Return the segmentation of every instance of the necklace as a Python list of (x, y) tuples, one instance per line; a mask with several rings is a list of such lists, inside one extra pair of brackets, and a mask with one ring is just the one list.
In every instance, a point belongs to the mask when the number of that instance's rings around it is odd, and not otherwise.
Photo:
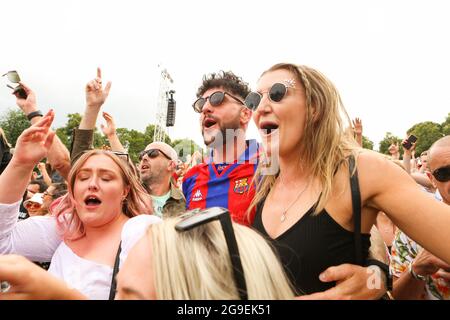
[[(311, 180), (310, 178), (308, 181), (308, 182), (303, 190), (301, 190), (295, 199), (282, 213), (280, 219), (281, 222), (283, 222), (287, 219), (286, 218), (287, 213), (292, 206), (296, 203), (304, 192), (305, 192), (308, 187)], [(284, 184), (282, 180), (281, 173), (280, 176), (280, 181)]]

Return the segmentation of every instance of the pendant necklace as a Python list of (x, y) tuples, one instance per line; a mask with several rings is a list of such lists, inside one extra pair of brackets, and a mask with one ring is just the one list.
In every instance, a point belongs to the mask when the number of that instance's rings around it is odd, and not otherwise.
[[(292, 206), (298, 201), (301, 196), (306, 190), (308, 187), (311, 180), (310, 178), (308, 181), (308, 182), (303, 190), (299, 193), (295, 199), (282, 213), (280, 219), (281, 222), (283, 222), (287, 219), (286, 218), (287, 213)], [(281, 173), (280, 176), (280, 181), (284, 184), (282, 180)]]

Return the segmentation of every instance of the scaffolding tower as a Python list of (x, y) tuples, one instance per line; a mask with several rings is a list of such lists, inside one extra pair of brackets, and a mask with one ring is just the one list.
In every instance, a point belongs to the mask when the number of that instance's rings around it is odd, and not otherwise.
[(166, 134), (166, 122), (167, 114), (168, 100), (170, 96), (169, 93), (171, 90), (171, 85), (173, 84), (173, 80), (165, 68), (161, 70), (159, 93), (158, 96), (157, 107), (155, 131), (154, 133), (153, 142), (160, 141), (164, 141), (164, 137)]

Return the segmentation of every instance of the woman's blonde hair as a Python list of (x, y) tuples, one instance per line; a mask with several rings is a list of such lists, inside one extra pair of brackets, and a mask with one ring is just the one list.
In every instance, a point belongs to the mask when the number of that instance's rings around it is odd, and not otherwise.
[[(322, 190), (315, 208), (314, 214), (320, 213), (325, 206), (331, 194), (333, 178), (339, 167), (346, 162), (346, 157), (352, 154), (357, 157), (358, 146), (352, 134), (350, 119), (342, 103), (339, 93), (331, 81), (318, 71), (306, 66), (282, 63), (273, 66), (261, 75), (278, 70), (287, 70), (293, 74), (305, 92), (306, 102), (306, 118), (301, 147), (298, 151), (302, 160), (302, 166), (307, 168), (312, 177), (318, 179)], [(248, 212), (265, 198), (274, 184), (277, 174), (264, 174), (264, 164), (260, 161), (253, 180), (256, 185), (256, 193)]]
[(3, 143), (5, 147), (11, 148), (11, 146), (6, 137), (6, 135), (3, 129), (0, 126), (0, 138), (2, 143)]
[[(163, 223), (150, 226), (147, 235), (151, 240), (153, 253), (154, 275), (157, 299), (239, 299), (238, 291), (235, 284), (230, 256), (222, 228), (219, 221), (210, 222), (187, 231), (180, 232), (175, 230), (175, 225), (181, 218), (168, 218)], [(294, 295), (287, 278), (279, 261), (268, 243), (258, 234), (250, 228), (233, 223), (236, 240), (238, 245), (246, 282), (249, 299), (292, 299)]]
[(98, 155), (103, 155), (109, 157), (119, 167), (124, 187), (129, 187), (129, 191), (125, 199), (122, 203), (122, 211), (127, 217), (131, 217), (145, 213), (153, 213), (150, 197), (141, 184), (138, 178), (131, 167), (126, 161), (121, 159), (113, 153), (105, 150), (90, 150), (82, 155), (73, 165), (70, 171), (68, 179), (68, 193), (64, 196), (53, 201), (50, 207), (51, 214), (56, 217), (57, 223), (64, 239), (73, 240), (81, 238), (85, 233), (84, 227), (76, 212), (74, 194), (74, 187), (77, 174), (88, 159), (93, 156)]

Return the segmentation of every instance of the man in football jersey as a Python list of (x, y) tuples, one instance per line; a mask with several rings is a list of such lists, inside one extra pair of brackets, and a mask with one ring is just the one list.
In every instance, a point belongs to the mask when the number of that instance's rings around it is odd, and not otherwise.
[(252, 186), (252, 179), (258, 162), (259, 152), (259, 144), (254, 140), (245, 140), (245, 133), (253, 113), (244, 104), (244, 99), (250, 91), (248, 84), (231, 72), (222, 72), (205, 75), (203, 81), (197, 92), (197, 99), (193, 105), (194, 110), (200, 114), (200, 125), (204, 141), (210, 151), (207, 161), (194, 167), (186, 173), (183, 182), (183, 192), (186, 198), (187, 209), (206, 208), (217, 206), (228, 208), (234, 221), (247, 225), (253, 223), (254, 211), (248, 217), (246, 212), (254, 195), (254, 186)]

